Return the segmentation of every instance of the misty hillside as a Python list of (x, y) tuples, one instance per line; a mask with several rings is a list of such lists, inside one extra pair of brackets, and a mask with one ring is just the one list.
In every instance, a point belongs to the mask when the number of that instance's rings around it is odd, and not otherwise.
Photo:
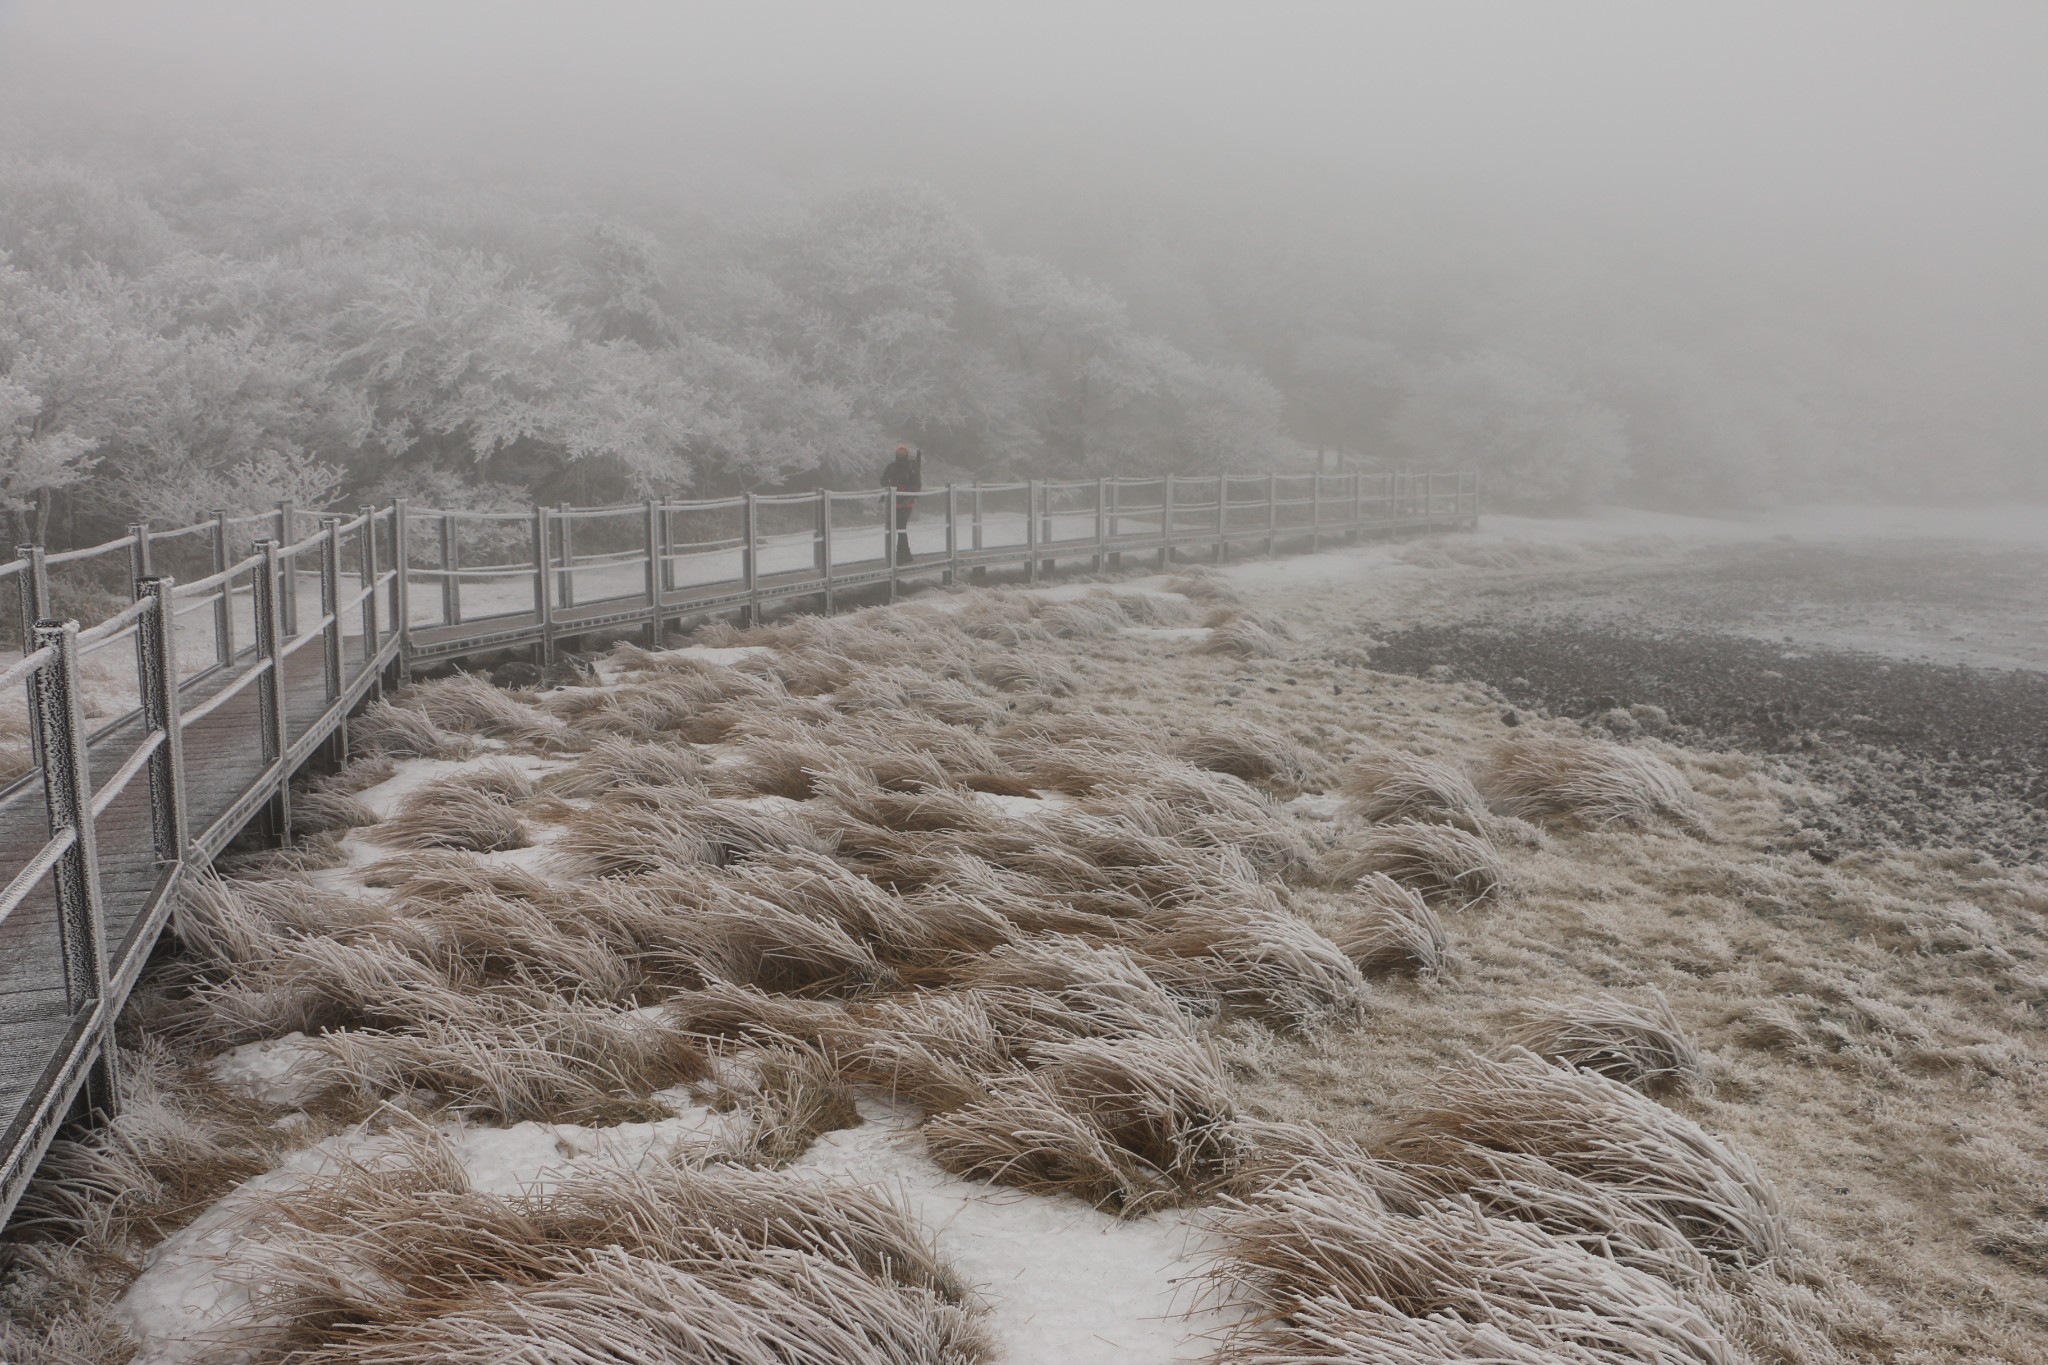
[[(410, 498), (473, 507), (867, 483), (899, 439), (983, 477), (1299, 468), (1322, 453), (1381, 466), (1480, 469), (1494, 505), (1546, 510), (1603, 502), (1738, 509), (1785, 501), (2039, 494), (2038, 320), (1998, 296), (1992, 260), (1904, 277), (1843, 218), (1762, 256), (1739, 233), (1647, 216), (1660, 193), (1641, 166), (1582, 167), (1539, 194), (1535, 166), (1499, 170), (1487, 197), (1448, 141), (1434, 176), (1346, 166), (1347, 127), (1264, 129), (1253, 98), (1236, 144), (1191, 128), (1159, 141), (1100, 139), (1057, 82), (997, 71), (1045, 108), (900, 103), (891, 82), (821, 116), (782, 103), (799, 79), (775, 61), (725, 76), (729, 116), (704, 124), (708, 52), (696, 55), (690, 106), (627, 105), (594, 137), (570, 113), (639, 77), (624, 67), (498, 89), (481, 66), (436, 93), (467, 116), (462, 135), (411, 118), (392, 69), (348, 70), (347, 109), (381, 125), (294, 124), (248, 93), (234, 115), (149, 92), (92, 99), (75, 82), (124, 80), (105, 33), (76, 70), (18, 62), (0, 132), (0, 496), (25, 533), (88, 537), (140, 517), (180, 523), (211, 509)], [(199, 59), (284, 62), (283, 49), (226, 54), (199, 24), (148, 73), (206, 86)], [(1762, 220), (1764, 168), (1720, 186), (1701, 168), (1692, 194)], [(344, 80), (309, 55), (338, 28), (294, 50), (291, 80)], [(1453, 102), (1404, 135), (1425, 160)], [(452, 61), (462, 42), (513, 40), (485, 32), (438, 35)], [(1864, 217), (1879, 237), (1908, 228)]]
[[(1455, 30), (1386, 22), (1471, 66), (1435, 89), (1406, 91), (1384, 54), (1370, 91), (1330, 83), (1375, 56), (1366, 19), (1289, 68), (1233, 54), (1228, 27), (1109, 25), (1098, 52), (1016, 19), (1010, 60), (961, 65), (941, 22), (917, 6), (844, 28), (781, 36), (707, 18), (562, 31), (444, 14), (439, 29), (381, 13), (315, 26), (224, 3), (169, 26), (137, 9), (120, 28), (68, 27), (56, 8), (32, 5), (9, 30), (0, 152), (0, 497), (26, 532), (89, 537), (143, 516), (179, 523), (211, 508), (409, 497), (475, 507), (871, 482), (883, 453), (905, 439), (980, 477), (1299, 468), (1321, 452), (1386, 467), (1483, 470), (1493, 504), (1552, 511), (1598, 501), (1736, 509), (1789, 500), (2040, 494), (2040, 322), (2000, 254), (2026, 234), (2023, 214), (1944, 192), (1944, 145), (1877, 142), (1922, 113), (1876, 67), (1748, 82), (1699, 105), (1655, 97), (1655, 52), (1578, 55), (1533, 24), (1516, 41), (1552, 44), (1548, 77)], [(1774, 123), (1774, 112), (1826, 94), (1808, 76), (1855, 96), (1855, 121)], [(1981, 157), (2014, 128), (2008, 108), (1957, 106)], [(1175, 68), (1160, 45), (1198, 45), (1208, 68)], [(1742, 148), (1713, 162), (1687, 153), (1711, 136)], [(1660, 35), (1712, 66), (1699, 34)], [(1787, 36), (1833, 58), (1839, 34)], [(1573, 62), (1637, 102), (1573, 81)]]

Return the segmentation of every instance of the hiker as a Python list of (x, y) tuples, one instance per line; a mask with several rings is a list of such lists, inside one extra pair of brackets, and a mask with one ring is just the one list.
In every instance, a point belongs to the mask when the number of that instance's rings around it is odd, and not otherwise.
[(921, 490), (922, 466), (922, 452), (900, 444), (882, 476), (883, 487), (894, 490), (894, 523), (897, 535), (895, 561), (899, 565), (911, 562), (912, 554), (907, 528), (916, 500), (914, 494)]

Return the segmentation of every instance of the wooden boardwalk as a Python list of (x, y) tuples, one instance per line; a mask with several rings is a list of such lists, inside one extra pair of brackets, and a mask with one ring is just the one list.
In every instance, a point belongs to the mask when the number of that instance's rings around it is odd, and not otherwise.
[[(1233, 549), (1271, 554), (1369, 535), (1476, 525), (1478, 485), (1473, 475), (1346, 475), (1153, 477), (927, 489), (903, 564), (879, 518), (887, 496), (875, 489), (519, 514), (367, 509), (352, 520), (326, 516), (300, 541), (306, 513), (229, 517), (53, 555), (33, 546), (0, 571), (20, 587), (25, 657), (4, 674), (28, 687), (42, 751), (57, 755), (0, 795), (0, 1226), (6, 1221), (60, 1124), (82, 1108), (107, 1112), (117, 1104), (113, 1024), (156, 944), (186, 870), (205, 866), (266, 810), (280, 817), (291, 778), (325, 746), (346, 747), (347, 716), (388, 679), (463, 657), (529, 649), (548, 662), (563, 638), (619, 636), (728, 610), (756, 620), (773, 603), (812, 599), (829, 612), (842, 594), (891, 597), (903, 586), (1007, 571), (1031, 582), (1061, 566), (1101, 569), (1226, 558)], [(52, 567), (125, 555), (137, 586), (136, 605), (85, 632), (45, 619)], [(80, 649), (134, 650), (141, 708), (89, 735), (81, 714)], [(192, 678), (178, 675), (180, 617), (212, 612), (216, 664)], [(152, 554), (210, 544), (211, 570), (180, 586), (152, 569)], [(464, 539), (499, 552), (530, 533), (530, 558), (482, 565), (465, 562)], [(254, 523), (263, 538), (238, 562), (228, 546)], [(317, 609), (297, 601), (309, 577), (321, 588)], [(764, 517), (804, 528), (765, 530)], [(279, 715), (266, 705), (275, 676)]]
[[(111, 1030), (113, 1010), (96, 1023), (76, 1018), (67, 994), (54, 886), (45, 878), (0, 926), (0, 1116), (7, 1118), (0, 1151), (12, 1157), (9, 1184), (0, 1188), (0, 1217), (10, 1210), (41, 1152), (70, 1109), (70, 1096), (52, 1106), (40, 1101), (75, 1089), (103, 1038), (87, 1035)], [(164, 925), (182, 865), (161, 863), (155, 851), (149, 785), (140, 780), (129, 783), (96, 820), (99, 884), (109, 976), (106, 997), (109, 1005), (125, 1000)], [(272, 798), (260, 740), (258, 688), (249, 687), (184, 730), (187, 812), (196, 855), (215, 857)], [(337, 701), (328, 699), (321, 650), (302, 649), (285, 661), (284, 709), (298, 761), (283, 765), (287, 774), (338, 734), (332, 724), (378, 685), (396, 653), (394, 638), (374, 666), (363, 662), (360, 634), (344, 640), (347, 684)], [(18, 869), (39, 851), (52, 832), (42, 787), (27, 781), (0, 799), (0, 868)], [(89, 771), (101, 786), (132, 755), (145, 732), (140, 716), (130, 716), (90, 742)], [(254, 658), (216, 672), (181, 689), (185, 709), (193, 710), (249, 672)]]

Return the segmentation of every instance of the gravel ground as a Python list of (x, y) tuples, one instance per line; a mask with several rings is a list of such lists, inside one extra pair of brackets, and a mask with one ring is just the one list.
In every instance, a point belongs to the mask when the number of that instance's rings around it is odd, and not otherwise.
[[(1375, 632), (1374, 668), (1417, 675), (1440, 669), (1499, 688), (1510, 708), (1603, 719), (1616, 730), (1663, 732), (1679, 742), (1778, 755), (1800, 775), (1837, 794), (1836, 804), (1806, 812), (1800, 842), (1823, 862), (1852, 847), (1969, 845), (2005, 862), (2048, 862), (2048, 671), (2048, 556), (1934, 545), (1756, 548), (1701, 556), (1683, 567), (1497, 583), (1473, 598), (1463, 620)], [(1944, 659), (2042, 660), (2032, 667), (1983, 667)], [(1885, 652), (1831, 645), (1885, 645)]]

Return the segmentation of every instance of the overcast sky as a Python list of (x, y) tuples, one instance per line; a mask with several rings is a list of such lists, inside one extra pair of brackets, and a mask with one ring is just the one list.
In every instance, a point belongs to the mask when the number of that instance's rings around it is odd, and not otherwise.
[(667, 3), (387, 0), (0, 0), (0, 84), (146, 110), (154, 121), (230, 116), (241, 126), (384, 139), (394, 148), (480, 148), (642, 167), (667, 152), (781, 160), (802, 169), (873, 166), (915, 173), (921, 157), (1072, 149), (1095, 159), (1213, 158), (1218, 170), (1276, 161), (1368, 186), (1424, 188), (1588, 226), (1645, 218), (1813, 251), (1844, 251), (1956, 270), (1969, 261), (1982, 281), (2040, 276), (2048, 210), (2048, 0), (1957, 0), (1740, 3), (1736, 0), (1417, 0), (1413, 3), (905, 3)]

